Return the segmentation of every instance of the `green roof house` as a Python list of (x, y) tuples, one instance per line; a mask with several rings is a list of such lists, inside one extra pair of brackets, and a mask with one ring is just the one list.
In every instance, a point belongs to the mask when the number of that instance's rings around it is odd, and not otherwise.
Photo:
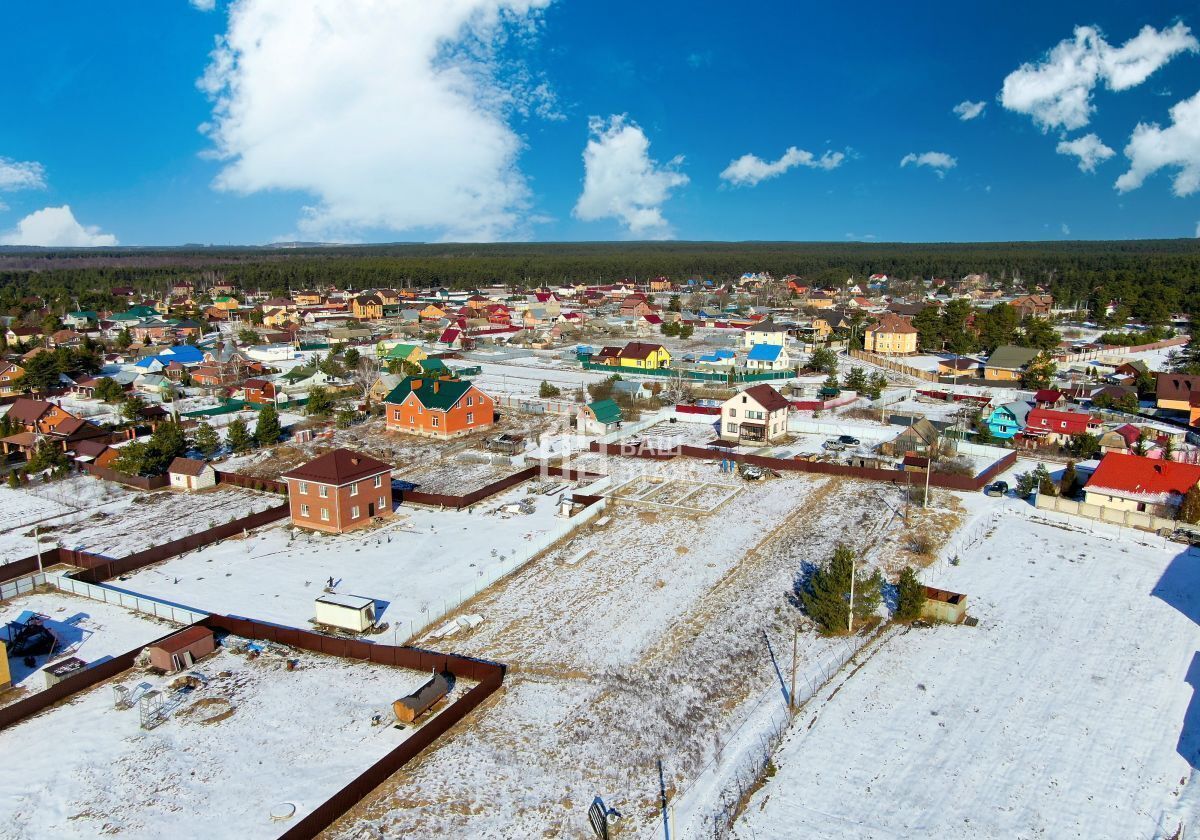
[(577, 419), (578, 429), (586, 434), (598, 434), (602, 435), (619, 429), (623, 419), (620, 407), (611, 398), (590, 403), (580, 409)]

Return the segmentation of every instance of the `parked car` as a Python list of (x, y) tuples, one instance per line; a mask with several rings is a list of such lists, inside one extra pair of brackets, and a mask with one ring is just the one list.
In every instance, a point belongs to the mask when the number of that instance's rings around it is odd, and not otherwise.
[(837, 438), (838, 442), (846, 446), (859, 446), (861, 442), (859, 439), (849, 435), (842, 435)]
[(834, 438), (826, 441), (823, 445), (823, 449), (830, 451), (840, 451), (846, 448), (845, 444), (841, 442), (840, 438)]
[(1009, 491), (1009, 485), (1003, 481), (997, 481), (984, 487), (985, 494), (991, 497), (1002, 497), (1007, 495)]

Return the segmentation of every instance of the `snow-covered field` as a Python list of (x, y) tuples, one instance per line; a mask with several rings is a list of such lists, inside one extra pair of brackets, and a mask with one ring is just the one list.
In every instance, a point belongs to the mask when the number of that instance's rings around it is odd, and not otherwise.
[(32, 555), (37, 549), (34, 528), (36, 523), (43, 546), (52, 546), (61, 532), (101, 513), (109, 515), (126, 510), (138, 493), (117, 484), (98, 480), (89, 476), (73, 476), (62, 480), (15, 489), (0, 485), (0, 562), (9, 562)]
[[(286, 522), (250, 533), (247, 539), (228, 540), (136, 572), (121, 585), (126, 588), (212, 612), (247, 616), (304, 628), (314, 616), (313, 602), (333, 576), (339, 593), (375, 598), (380, 621), (390, 623), (401, 641), (456, 603), (511, 571), (524, 556), (525, 546), (561, 524), (556, 508), (557, 495), (538, 494), (533, 483), (527, 482), (477, 505), (472, 512), (402, 506), (387, 523), (337, 536), (293, 529)], [(528, 497), (535, 501), (533, 514), (507, 513), (500, 508)]]
[(1032, 837), (1145, 838), (1170, 836), (1181, 821), (1196, 829), (1196, 797), (1188, 783), (1200, 754), (1200, 716), (1193, 689), (1200, 680), (1200, 555), (1148, 535), (1081, 520), (1043, 524), (1026, 504), (1008, 500), (990, 506), (998, 514), (988, 534), (955, 566), (940, 564), (926, 576), (931, 584), (967, 594), (969, 612), (980, 620), (978, 628), (945, 626), (899, 633), (850, 677), (803, 709), (775, 760), (779, 770), (749, 803), (735, 833), (739, 838), (854, 837)]
[[(111, 833), (140, 838), (201, 837), (276, 838), (291, 822), (273, 822), (271, 812), (289, 802), (300, 818), (415, 731), (392, 729), (391, 702), (419, 687), (429, 676), (421, 672), (345, 661), (273, 645), (267, 653), (253, 661), (223, 647), (191, 669), (207, 676), (207, 684), (186, 696), (163, 723), (148, 731), (140, 728), (138, 708), (115, 710), (110, 684), (103, 684), (66, 703), (0, 733), (0, 838), (90, 838)], [(162, 690), (174, 680), (134, 670), (121, 683), (132, 689), (142, 681)], [(461, 681), (451, 694), (451, 701), (470, 687)], [(288, 657), (300, 660), (297, 670), (285, 670)], [(385, 724), (373, 727), (371, 718), (381, 714)]]
[[(37, 656), (35, 668), (29, 668), (19, 659), (13, 658), (9, 660), (13, 685), (30, 693), (41, 691), (45, 686), (40, 671), (50, 662), (73, 655), (89, 663), (124, 653), (138, 646), (172, 632), (176, 625), (113, 605), (53, 590), (23, 596), (0, 603), (0, 629), (26, 611), (37, 613), (47, 617), (45, 624), (59, 640), (61, 647), (47, 656)], [(0, 703), (20, 698), (0, 695)], [(0, 638), (8, 638), (0, 631)]]

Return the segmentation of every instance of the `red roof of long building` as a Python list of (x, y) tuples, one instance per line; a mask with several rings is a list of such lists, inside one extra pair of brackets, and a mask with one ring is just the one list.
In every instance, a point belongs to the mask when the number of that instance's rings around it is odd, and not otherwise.
[(1200, 480), (1200, 465), (1157, 459), (1122, 453), (1110, 452), (1104, 456), (1099, 465), (1085, 486), (1088, 491), (1113, 491), (1122, 495), (1159, 503), (1176, 501)]

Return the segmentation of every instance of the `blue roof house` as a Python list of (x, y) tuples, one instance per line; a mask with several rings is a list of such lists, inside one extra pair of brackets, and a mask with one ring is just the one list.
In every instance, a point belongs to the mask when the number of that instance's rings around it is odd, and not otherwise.
[(772, 344), (760, 343), (752, 346), (747, 355), (746, 365), (749, 370), (756, 371), (767, 371), (788, 370), (793, 366), (785, 346)]
[(1017, 401), (997, 406), (990, 414), (987, 419), (987, 424), (990, 434), (995, 438), (1003, 440), (1011, 439), (1025, 428), (1031, 407), (1029, 403)]

